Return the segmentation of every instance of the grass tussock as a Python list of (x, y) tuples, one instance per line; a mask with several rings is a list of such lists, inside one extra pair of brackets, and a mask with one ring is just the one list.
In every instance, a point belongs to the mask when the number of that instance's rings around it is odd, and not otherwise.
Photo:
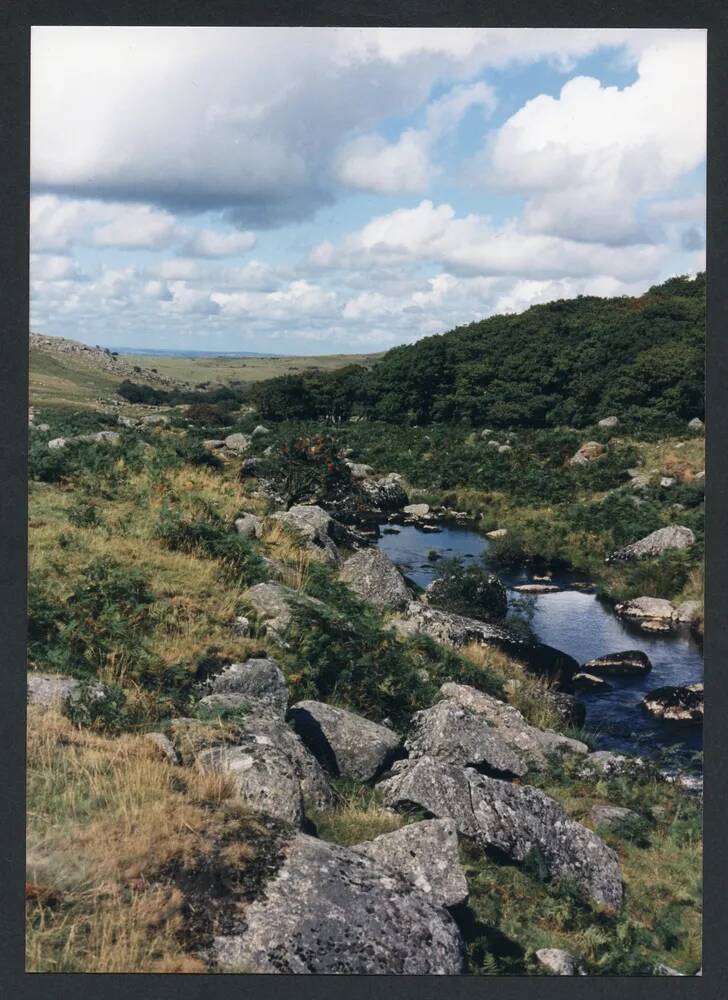
[(257, 822), (232, 799), (232, 787), (222, 775), (207, 775), (190, 768), (170, 766), (146, 738), (127, 734), (113, 739), (73, 727), (69, 720), (54, 712), (30, 708), (28, 729), (27, 968), (34, 971), (105, 971), (109, 972), (206, 971), (203, 963), (183, 947), (183, 898), (175, 886), (156, 873), (173, 863), (186, 867), (196, 866), (225, 839), (223, 859), (244, 867), (255, 855), (247, 839), (258, 831)]
[(325, 840), (345, 846), (350, 846), (399, 829), (407, 823), (405, 817), (383, 806), (374, 789), (340, 783), (337, 802), (333, 809), (313, 811), (310, 817), (316, 828), (318, 836)]

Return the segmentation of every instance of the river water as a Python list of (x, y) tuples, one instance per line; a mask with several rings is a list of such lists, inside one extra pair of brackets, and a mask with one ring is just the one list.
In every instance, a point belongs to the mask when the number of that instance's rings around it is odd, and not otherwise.
[[(565, 589), (560, 592), (528, 596), (532, 606), (531, 625), (539, 640), (572, 656), (580, 663), (608, 653), (638, 649), (646, 653), (652, 663), (652, 670), (645, 677), (633, 678), (608, 677), (612, 690), (604, 693), (586, 692), (578, 694), (587, 710), (586, 727), (592, 735), (596, 748), (649, 755), (659, 749), (674, 746), (684, 752), (702, 749), (702, 728), (650, 719), (639, 707), (642, 697), (649, 691), (664, 685), (680, 685), (703, 681), (703, 660), (700, 646), (687, 630), (667, 633), (648, 633), (614, 615), (610, 608), (591, 593)], [(453, 526), (443, 526), (439, 533), (424, 532), (415, 526), (400, 526), (397, 533), (389, 533), (395, 526), (381, 524), (379, 546), (411, 580), (425, 588), (432, 579), (436, 564), (429, 555), (434, 552), (443, 557), (460, 556), (475, 560), (488, 551), (489, 541), (475, 531)], [(509, 604), (525, 596), (509, 588), (531, 579), (525, 572), (499, 575), (508, 589)], [(554, 575), (553, 582), (569, 587), (571, 579)]]

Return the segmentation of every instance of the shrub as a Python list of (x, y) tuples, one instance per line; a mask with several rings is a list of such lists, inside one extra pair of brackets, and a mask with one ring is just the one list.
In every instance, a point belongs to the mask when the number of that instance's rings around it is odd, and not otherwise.
[(331, 437), (320, 435), (294, 437), (282, 444), (275, 455), (261, 461), (260, 470), (257, 474), (270, 480), (275, 490), (282, 495), (288, 508), (303, 500), (316, 501), (333, 498), (351, 490), (352, 482), (350, 470), (339, 456), (337, 446)]
[(502, 620), (507, 613), (507, 600), (506, 591), (500, 580), (481, 563), (467, 563), (460, 557), (441, 559), (435, 569), (433, 582), (428, 590), (429, 601), (436, 606), (455, 613), (476, 618), (490, 622)]
[(160, 517), (156, 530), (157, 537), (170, 550), (201, 554), (219, 562), (226, 578), (240, 586), (249, 586), (266, 578), (265, 563), (247, 538), (234, 532), (219, 516), (209, 510), (206, 517), (190, 518), (166, 509)]

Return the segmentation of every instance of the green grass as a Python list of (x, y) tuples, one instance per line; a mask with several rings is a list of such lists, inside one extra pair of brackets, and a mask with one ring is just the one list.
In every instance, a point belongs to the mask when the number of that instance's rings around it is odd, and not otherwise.
[(96, 397), (107, 397), (114, 394), (119, 384), (119, 377), (100, 369), (96, 370), (74, 362), (69, 355), (60, 356), (35, 348), (30, 349), (30, 403), (40, 407), (95, 408)]
[(205, 382), (220, 383), (229, 383), (234, 381), (255, 382), (283, 375), (333, 371), (351, 364), (371, 366), (382, 354), (334, 354), (321, 356), (251, 357), (236, 358), (216, 357), (194, 358), (140, 355), (125, 355), (123, 360), (148, 368), (155, 368), (160, 374), (194, 385)]

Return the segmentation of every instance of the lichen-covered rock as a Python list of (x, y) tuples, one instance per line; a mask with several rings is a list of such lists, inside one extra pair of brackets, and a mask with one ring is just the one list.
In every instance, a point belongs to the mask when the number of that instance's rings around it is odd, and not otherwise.
[(612, 415), (604, 418), (598, 421), (597, 426), (604, 429), (610, 429), (615, 427), (619, 425), (619, 419), (616, 415)]
[(262, 973), (381, 975), (408, 975), (459, 974), (464, 971), (463, 944), (459, 931), (447, 911), (429, 901), (427, 895), (361, 853), (299, 834), (289, 843), (283, 865), (266, 886), (264, 895), (246, 907), (239, 928), (214, 939), (213, 953), (218, 965)]
[(401, 476), (396, 473), (391, 473), (377, 480), (361, 480), (360, 487), (366, 501), (375, 509), (386, 511), (399, 510), (407, 504), (409, 499), (403, 485)]
[(519, 754), (515, 752), (488, 721), (460, 705), (456, 700), (445, 699), (438, 702), (432, 707), (416, 713), (413, 717), (410, 731), (405, 742), (405, 747), (411, 757), (430, 756), (464, 766), (469, 765), (486, 772), (512, 776), (522, 776), (528, 769), (527, 765)]
[(644, 652), (637, 650), (628, 650), (604, 655), (585, 662), (580, 670), (599, 676), (643, 676), (652, 670), (652, 663)]
[(222, 695), (233, 694), (242, 696), (242, 700), (249, 702), (252, 711), (258, 713), (262, 710), (270, 711), (284, 719), (288, 704), (288, 695), (286, 679), (274, 658), (250, 658), (242, 663), (233, 663), (225, 666), (220, 673), (209, 676), (203, 683), (202, 687), (211, 695)]
[(258, 618), (265, 627), (267, 633), (282, 642), (296, 612), (303, 614), (312, 610), (321, 612), (326, 610), (325, 604), (317, 599), (309, 597), (281, 584), (268, 582), (258, 584), (248, 589), (241, 595), (241, 599), (254, 610)]
[(254, 438), (270, 435), (271, 431), (263, 425), (257, 425), (251, 433), (251, 437)]
[(665, 686), (651, 691), (643, 698), (641, 705), (644, 711), (654, 718), (677, 722), (696, 724), (702, 724), (704, 713), (704, 687), (702, 683), (697, 683), (684, 686)]
[(202, 751), (197, 758), (198, 765), (203, 771), (227, 775), (233, 780), (237, 796), (254, 811), (275, 818), (295, 827), (300, 827), (304, 813), (304, 807), (301, 785), (290, 757), (275, 747), (259, 743), (252, 739), (241, 746), (216, 746)]
[(224, 440), (226, 448), (237, 454), (244, 454), (250, 447), (251, 443), (251, 439), (248, 435), (241, 433), (234, 433), (227, 436)]
[(584, 774), (598, 772), (610, 777), (637, 775), (643, 771), (646, 765), (644, 760), (639, 757), (632, 757), (608, 751), (596, 751), (588, 754), (585, 761)]
[(664, 599), (642, 596), (616, 605), (615, 611), (618, 615), (639, 621), (649, 621), (662, 622), (669, 628), (673, 619), (674, 611), (673, 605), (668, 600)]
[(704, 424), (702, 420), (697, 417), (693, 417), (688, 423), (688, 428), (692, 431), (700, 432), (704, 430)]
[(52, 674), (36, 672), (28, 672), (27, 677), (27, 704), (32, 705), (37, 705), (48, 708), (53, 706), (62, 707), (70, 698), (72, 694), (79, 686), (79, 681), (69, 676), (58, 674)]
[(59, 450), (65, 448), (68, 444), (79, 443), (93, 443), (110, 444), (117, 445), (121, 440), (121, 435), (113, 431), (99, 431), (99, 432), (77, 435), (67, 438), (61, 437), (54, 439), (48, 441), (47, 447), (52, 450)]
[(335, 777), (344, 777), (364, 782), (372, 779), (382, 771), (402, 749), (400, 739), (394, 731), (346, 710), (315, 701), (300, 701), (289, 709), (288, 718), (296, 732), (325, 769)]
[(358, 480), (362, 480), (367, 478), (373, 474), (373, 468), (366, 464), (353, 462), (348, 460), (345, 463), (349, 470), (353, 479)]
[(568, 464), (578, 466), (587, 464), (591, 461), (605, 453), (606, 449), (604, 445), (599, 442), (592, 441), (584, 442), (570, 460)]
[(164, 733), (158, 732), (145, 733), (145, 739), (152, 743), (159, 754), (171, 764), (177, 765), (181, 762), (180, 757), (170, 739)]
[(459, 859), (456, 823), (448, 818), (416, 822), (390, 833), (383, 834), (370, 841), (354, 845), (352, 850), (369, 857), (383, 868), (394, 871), (426, 895), (433, 904), (448, 907), (464, 902), (468, 894), (467, 881)]
[(256, 515), (251, 513), (245, 513), (234, 521), (235, 530), (240, 534), (247, 537), (253, 537), (259, 534), (262, 523), (262, 519)]
[(333, 564), (339, 562), (339, 555), (333, 539), (334, 529), (332, 516), (317, 505), (297, 505), (292, 507), (287, 511), (282, 511), (272, 514), (270, 519), (289, 525), (304, 539), (309, 549), (315, 552), (326, 562)]
[(452, 817), (462, 835), (473, 837), (483, 848), (496, 848), (514, 861), (523, 862), (537, 850), (553, 880), (567, 879), (575, 884), (583, 897), (611, 908), (620, 907), (622, 899), (621, 874), (616, 856), (596, 834), (569, 818), (558, 803), (539, 790), (528, 786), (519, 786), (427, 757), (411, 761), (398, 762), (392, 776), (378, 784), (385, 804), (395, 807), (416, 805), (439, 818)]
[(548, 948), (536, 950), (535, 956), (540, 966), (546, 974), (557, 976), (584, 976), (588, 974), (582, 960), (562, 949)]
[(379, 548), (366, 548), (356, 553), (345, 562), (340, 573), (340, 580), (345, 583), (360, 597), (381, 610), (401, 610), (412, 600), (412, 594), (399, 570)]
[(675, 609), (673, 613), (673, 620), (679, 624), (693, 622), (700, 613), (702, 609), (702, 602), (694, 600), (688, 600), (679, 604)]
[(420, 518), (428, 516), (430, 513), (430, 508), (429, 504), (423, 503), (406, 504), (402, 510), (406, 518), (416, 520)]
[(304, 806), (309, 803), (318, 809), (325, 809), (334, 805), (334, 794), (325, 773), (318, 761), (302, 742), (289, 725), (279, 719), (263, 715), (246, 717), (241, 725), (246, 739), (252, 740), (259, 746), (264, 748), (271, 746), (288, 757), (300, 784)]
[(681, 525), (670, 525), (653, 532), (641, 539), (616, 551), (609, 557), (608, 561), (630, 561), (637, 560), (647, 557), (656, 557), (669, 550), (681, 550), (690, 547), (695, 541), (695, 536), (691, 529)]
[(595, 830), (601, 828), (608, 830), (638, 824), (640, 820), (639, 814), (628, 808), (605, 804), (593, 806), (586, 819)]
[(442, 699), (451, 699), (490, 723), (500, 738), (518, 754), (526, 760), (531, 768), (540, 770), (547, 766), (549, 755), (566, 752), (584, 754), (588, 753), (588, 747), (583, 743), (550, 730), (545, 730), (529, 725), (517, 709), (470, 686), (447, 681), (440, 689), (438, 697)]

